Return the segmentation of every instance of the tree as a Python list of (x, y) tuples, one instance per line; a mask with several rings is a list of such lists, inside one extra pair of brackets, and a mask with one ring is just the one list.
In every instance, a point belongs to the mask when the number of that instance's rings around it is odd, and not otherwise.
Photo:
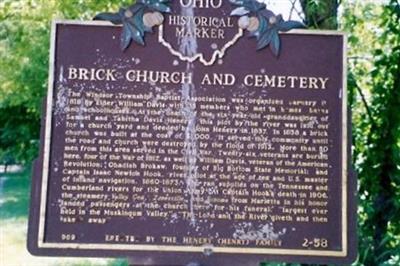
[(360, 252), (359, 265), (395, 265), (399, 263), (400, 245), (399, 203), (400, 189), (399, 175), (400, 163), (399, 157), (400, 153), (400, 118), (397, 111), (400, 103), (400, 87), (399, 83), (400, 73), (400, 29), (399, 25), (400, 15), (399, 2), (393, 0), (382, 6), (371, 1), (347, 3), (344, 7), (343, 25), (344, 29), (350, 32), (349, 40), (351, 48), (351, 73), (349, 87), (349, 95), (351, 107), (353, 111), (353, 122), (354, 162), (359, 178), (359, 194), (360, 198), (359, 215), (359, 232)]
[(121, 5), (129, 3), (131, 1), (119, 1), (115, 0), (101, 1), (90, 0), (86, 1), (73, 0), (69, 1), (60, 1), (28, 0), (24, 1), (2, 0), (0, 4), (0, 112), (0, 165), (11, 160), (20, 163), (30, 163), (37, 155), (42, 103), (46, 92), (47, 85), (50, 30), (51, 20), (55, 18), (82, 19), (90, 20), (96, 13), (106, 10), (115, 10)]
[(305, 23), (309, 28), (324, 29), (330, 29), (334, 30), (338, 28), (338, 9), (339, 5), (338, 0), (300, 0), (301, 5), (304, 12), (305, 18)]
[(368, 147), (362, 155), (364, 160), (359, 166), (360, 186), (359, 192), (362, 197), (364, 206), (363, 213), (367, 216), (360, 225), (362, 232), (370, 237), (360, 240), (365, 249), (371, 251), (364, 257), (364, 263), (368, 265), (379, 265), (389, 260), (391, 256), (398, 255), (400, 244), (400, 205), (398, 201), (400, 193), (400, 148), (399, 144), (400, 136), (400, 116), (398, 110), (400, 103), (400, 27), (398, 21), (400, 21), (400, 7), (398, 1), (393, 0), (384, 6), (383, 12), (380, 18), (380, 27), (383, 31), (379, 37), (380, 47), (373, 52), (374, 67), (370, 72), (372, 85), (370, 107), (370, 117), (363, 115), (364, 119), (369, 121), (367, 135), (360, 144)]
[[(353, 122), (354, 162), (359, 178), (359, 193), (360, 197), (359, 222), (360, 257), (357, 265), (371, 265), (394, 264), (399, 263), (400, 258), (395, 256), (400, 254), (400, 205), (399, 201), (400, 193), (400, 118), (398, 110), (400, 103), (400, 62), (399, 51), (400, 37), (399, 14), (400, 10), (399, 1), (392, 0), (384, 6), (372, 1), (349, 1), (343, 4), (344, 13), (341, 19), (343, 29), (349, 32), (350, 56), (349, 93), (350, 107), (353, 112)], [(336, 29), (338, 25), (338, 1), (300, 0), (305, 16), (305, 22), (309, 27), (321, 29)]]

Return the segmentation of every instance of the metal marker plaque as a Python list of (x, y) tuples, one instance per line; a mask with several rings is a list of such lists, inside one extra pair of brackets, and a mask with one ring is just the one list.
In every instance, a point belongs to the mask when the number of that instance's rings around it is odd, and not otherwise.
[(212, 5), (199, 7), (174, 1), (169, 14), (153, 13), (153, 18), (163, 18), (163, 23), (144, 36), (144, 46), (124, 40), (125, 29), (105, 22), (85, 22), (57, 21), (53, 26), (49, 87), (42, 130), (40, 157), (34, 166), (28, 248), (33, 254), (67, 256), (129, 256), (136, 265), (185, 265), (192, 263), (209, 266), (222, 265), (256, 265), (264, 261), (288, 261), (316, 263), (349, 263), (355, 256), (354, 180), (349, 171), (349, 135), (346, 90), (346, 37), (342, 33), (299, 30), (276, 34), (269, 47), (258, 51), (256, 39), (247, 38), (247, 29), (255, 21), (229, 16), (232, 6), (227, 0), (215, 9)]

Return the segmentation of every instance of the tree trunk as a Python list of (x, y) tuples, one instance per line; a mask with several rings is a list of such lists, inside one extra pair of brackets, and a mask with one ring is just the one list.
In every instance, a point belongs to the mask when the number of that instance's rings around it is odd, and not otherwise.
[(338, 7), (339, 5), (338, 0), (323, 0), (325, 1), (317, 0), (300, 0), (301, 5), (305, 15), (305, 23), (309, 28), (323, 29), (336, 30), (338, 27), (337, 15), (338, 13)]

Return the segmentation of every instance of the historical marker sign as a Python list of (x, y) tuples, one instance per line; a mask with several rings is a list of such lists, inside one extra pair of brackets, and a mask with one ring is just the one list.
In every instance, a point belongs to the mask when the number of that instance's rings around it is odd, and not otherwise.
[[(353, 178), (349, 173), (349, 135), (346, 93), (346, 37), (342, 33), (298, 30), (278, 35), (278, 31), (270, 31), (270, 49), (257, 50), (257, 40), (247, 38), (246, 28), (260, 29), (263, 22), (284, 26), (278, 17), (247, 17), (238, 10), (234, 12), (245, 17), (229, 16), (233, 6), (227, 1), (211, 1), (207, 5), (195, 7), (191, 1), (173, 1), (170, 14), (143, 13), (144, 26), (164, 23), (153, 28), (154, 34), (145, 34), (145, 46), (130, 41), (142, 41), (129, 32), (125, 23), (123, 28), (102, 22), (54, 22), (53, 29), (49, 89), (43, 125), (41, 155), (35, 166), (29, 234), (29, 250), (37, 255), (93, 256), (130, 256), (140, 265), (185, 265), (193, 261), (204, 265), (256, 265), (265, 260), (331, 263), (348, 263), (354, 258), (355, 246)], [(137, 13), (121, 10), (120, 15), (130, 18)], [(266, 38), (261, 30), (258, 45)]]

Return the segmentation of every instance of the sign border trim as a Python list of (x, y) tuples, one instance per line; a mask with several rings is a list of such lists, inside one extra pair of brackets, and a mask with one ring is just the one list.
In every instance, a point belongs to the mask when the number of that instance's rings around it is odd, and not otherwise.
[[(165, 252), (169, 251), (182, 252), (204, 252), (204, 247), (185, 246), (149, 245), (120, 244), (64, 243), (47, 243), (44, 241), (45, 237), (46, 215), (49, 174), (51, 138), (53, 114), (53, 106), (55, 65), (57, 30), (57, 25), (98, 26), (108, 26), (121, 27), (111, 24), (110, 22), (94, 21), (53, 20), (51, 30), (51, 37), (49, 67), (49, 73), (47, 99), (46, 104), (47, 110), (45, 124), (44, 144), (43, 167), (39, 212), (39, 223), (37, 244), (39, 248), (48, 248), (59, 249), (63, 248), (81, 250), (91, 250), (98, 249), (102, 250), (133, 251), (156, 251)], [(342, 140), (342, 203), (341, 221), (342, 233), (342, 250), (338, 251), (330, 250), (313, 250), (291, 249), (261, 248), (225, 247), (213, 247), (214, 253), (232, 253), (260, 255), (282, 255), (315, 256), (344, 257), (348, 256), (348, 198), (347, 194), (348, 182), (347, 148), (348, 140), (347, 85), (347, 35), (345, 32), (328, 30), (300, 30), (296, 29), (284, 34), (325, 35), (342, 36), (343, 40), (343, 71), (342, 75), (343, 88), (341, 88), (342, 110), (342, 126), (341, 130)]]

